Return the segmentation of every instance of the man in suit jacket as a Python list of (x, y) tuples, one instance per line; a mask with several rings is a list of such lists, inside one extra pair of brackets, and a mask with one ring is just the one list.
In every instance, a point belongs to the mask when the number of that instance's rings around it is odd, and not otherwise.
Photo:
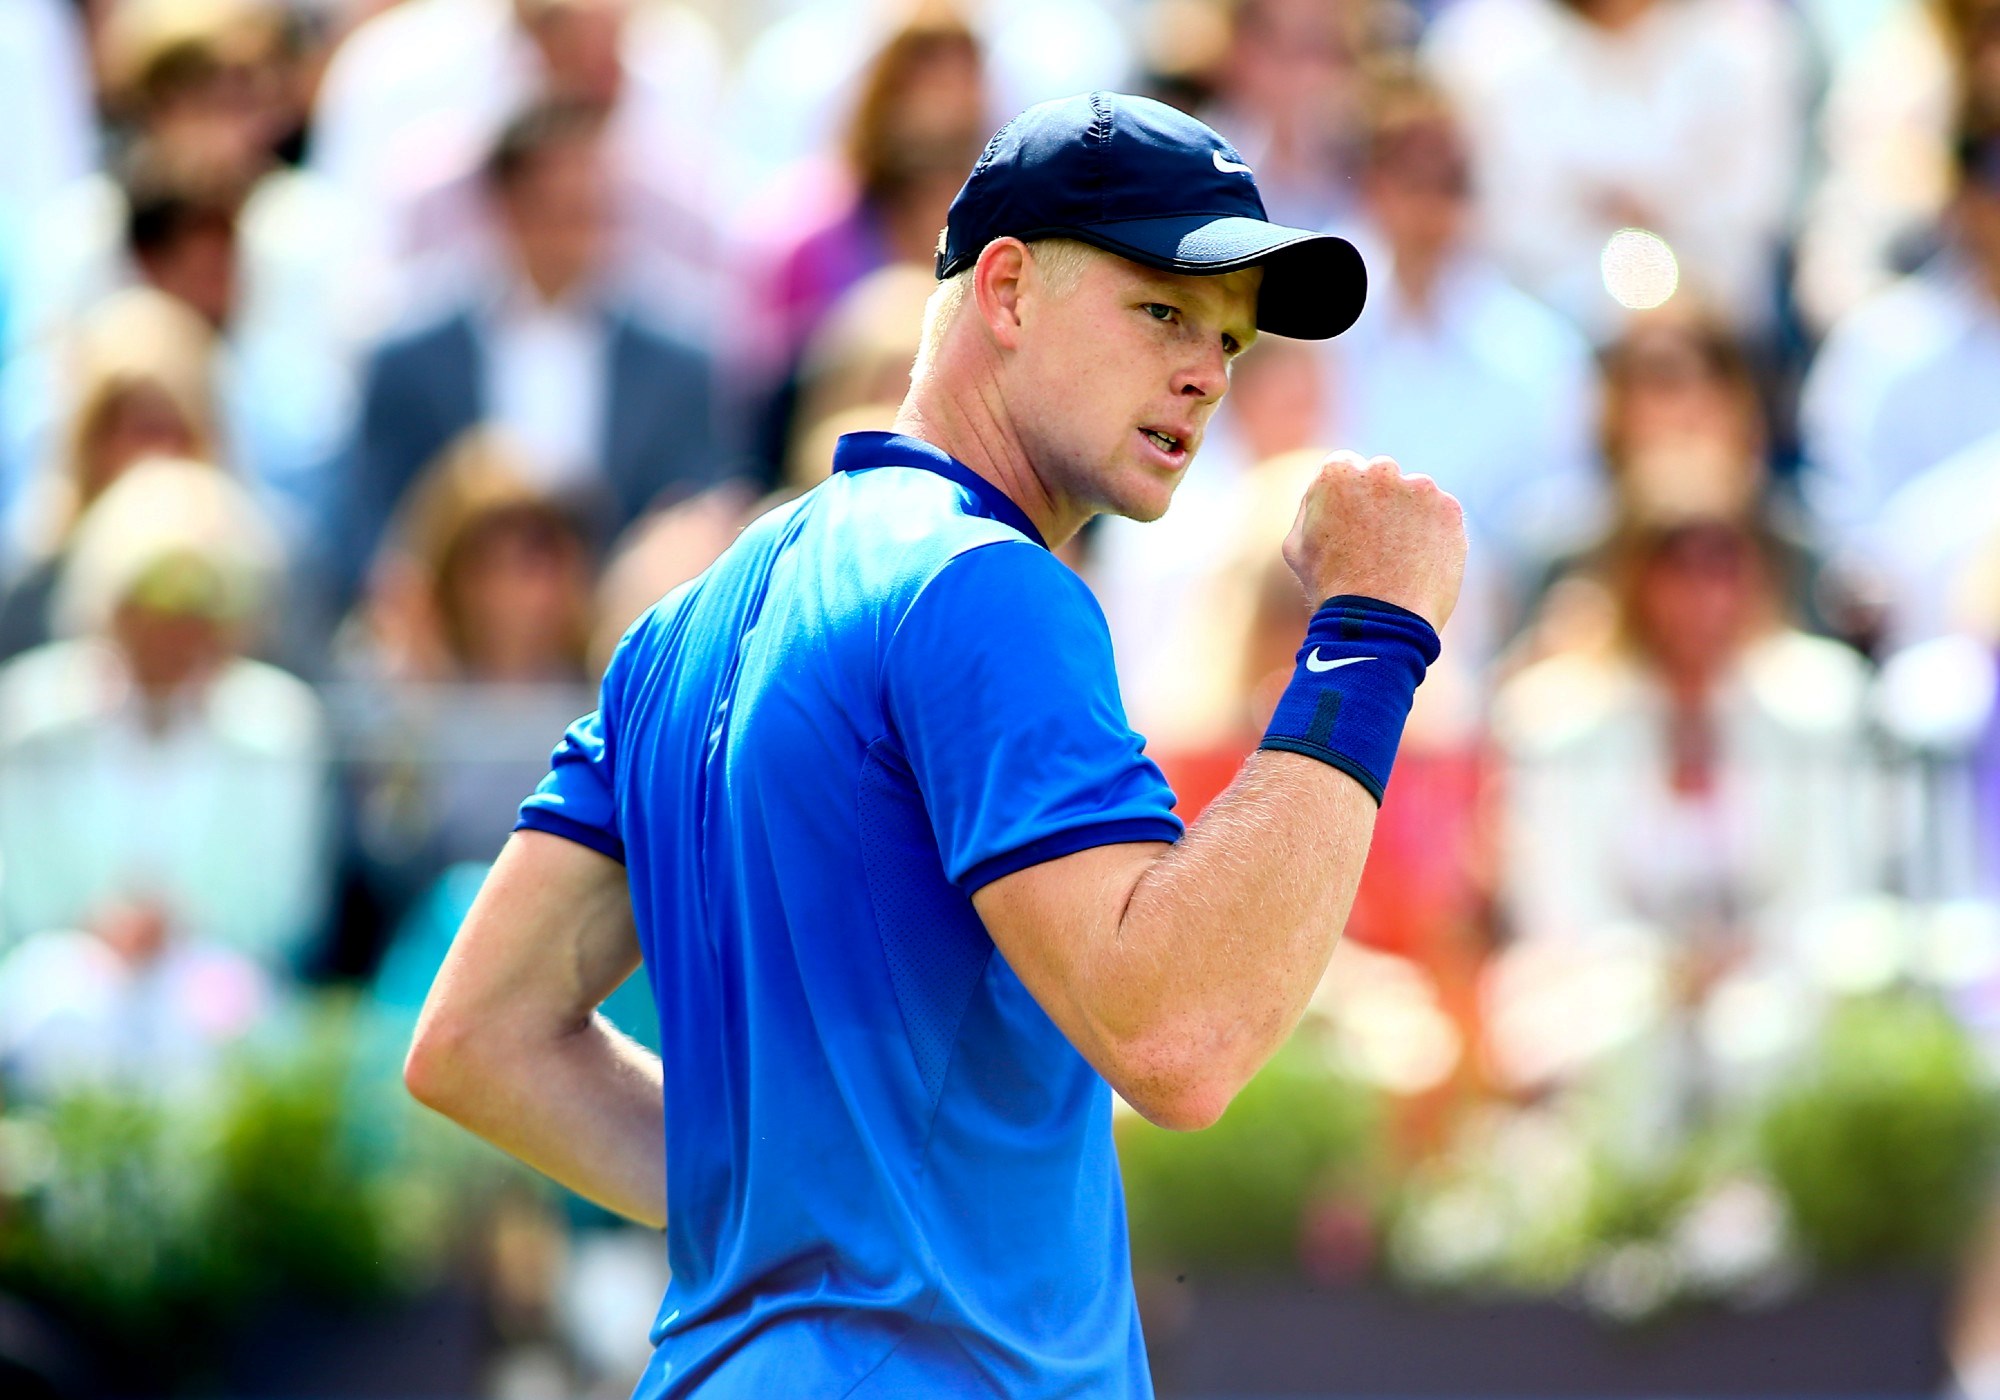
[(606, 539), (659, 497), (700, 488), (716, 480), (726, 461), (711, 362), (705, 353), (647, 318), (634, 297), (611, 290), (603, 277), (607, 208), (596, 112), (572, 104), (531, 108), (506, 128), (487, 164), (486, 177), (509, 265), (436, 318), (381, 344), (368, 365), (353, 458), (341, 483), (340, 523), (332, 564), (343, 593), (352, 593), (408, 485), (449, 442), (476, 423), (494, 426), (514, 439), (548, 491), (570, 503)]

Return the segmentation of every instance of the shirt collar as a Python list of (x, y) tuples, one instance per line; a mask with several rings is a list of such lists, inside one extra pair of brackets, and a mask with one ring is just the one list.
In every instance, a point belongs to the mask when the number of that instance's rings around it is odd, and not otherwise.
[(927, 470), (952, 481), (972, 492), (993, 517), (1016, 529), (1046, 549), (1046, 540), (1020, 506), (992, 483), (936, 446), (911, 436), (875, 431), (845, 433), (836, 442), (831, 469), (837, 473), (887, 466), (906, 466)]

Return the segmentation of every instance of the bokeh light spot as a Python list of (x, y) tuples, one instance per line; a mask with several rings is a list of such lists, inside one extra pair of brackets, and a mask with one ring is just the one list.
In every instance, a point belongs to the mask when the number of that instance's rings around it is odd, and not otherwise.
[(1679, 283), (1679, 264), (1669, 244), (1660, 236), (1645, 229), (1628, 227), (1615, 232), (1605, 245), (1599, 262), (1605, 290), (1621, 305), (1632, 310), (1649, 310), (1662, 305), (1674, 295)]

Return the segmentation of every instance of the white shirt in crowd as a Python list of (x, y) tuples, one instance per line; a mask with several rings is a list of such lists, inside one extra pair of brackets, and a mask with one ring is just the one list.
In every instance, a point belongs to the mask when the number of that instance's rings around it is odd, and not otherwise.
[(144, 713), (114, 652), (99, 640), (53, 643), (25, 653), (0, 670), (0, 945), (46, 930), (80, 927), (110, 902), (140, 898), (166, 907), (176, 937), (232, 949), (276, 972), (286, 971), (316, 929), (329, 890), (332, 817), (326, 726), (320, 703), (306, 683), (263, 663), (239, 659), (156, 729)]
[(1795, 21), (1776, 0), (1682, 0), (1658, 4), (1616, 31), (1589, 22), (1560, 0), (1464, 0), (1441, 13), (1423, 45), (1425, 61), (1459, 106), (1473, 153), (1484, 228), (1492, 251), (1509, 277), (1604, 340), (1623, 314), (1601, 285), (1600, 256), (1611, 234), (1630, 224), (1648, 227), (1674, 248), (1682, 278), (1748, 331), (1768, 326), (1774, 310), (1775, 255), (1794, 201), (1801, 156), (1803, 99), (1801, 37)]
[(0, 87), (7, 119), (7, 139), (0, 142), (0, 306), (5, 306), (13, 247), (44, 202), (56, 191), (87, 174), (95, 165), (96, 131), (91, 81), (78, 8), (64, 0), (0, 0)]
[(1507, 843), (1503, 896), (1517, 938), (1583, 944), (1638, 931), (1670, 948), (1719, 924), (1732, 927), (1753, 960), (1782, 965), (1805, 954), (1817, 917), (1877, 885), (1885, 850), (1878, 815), (1865, 801), (1868, 754), (1863, 725), (1868, 679), (1865, 662), (1840, 644), (1785, 630), (1752, 647), (1713, 700), (1718, 770), (1710, 793), (1681, 795), (1670, 786), (1668, 697), (1655, 678), (1623, 656), (1560, 655), (1534, 664), (1503, 685), (1494, 706), (1494, 733), (1506, 761)]
[(551, 304), (520, 287), (496, 299), (485, 318), (484, 399), (490, 419), (525, 450), (522, 465), (534, 474), (533, 485), (556, 494), (592, 483), (600, 470), (608, 388), (608, 346), (606, 321), (586, 296)]
[(1914, 643), (1961, 631), (1988, 632), (2000, 619), (1991, 613), (2000, 599), (1984, 596), (1979, 585), (1985, 579), (2000, 580), (2000, 432), (1996, 430), (1921, 473), (1890, 494), (1881, 510), (1869, 518), (1864, 538), (1867, 558), (1883, 570), (1891, 602), (1890, 631), (1892, 643)]
[(1986, 434), (2000, 431), (2000, 305), (1962, 261), (1947, 254), (1854, 310), (1833, 329), (1814, 363), (1802, 391), (1799, 427), (1813, 471), (1814, 504), (1839, 546), (1867, 549), (1866, 530), (1895, 489)]

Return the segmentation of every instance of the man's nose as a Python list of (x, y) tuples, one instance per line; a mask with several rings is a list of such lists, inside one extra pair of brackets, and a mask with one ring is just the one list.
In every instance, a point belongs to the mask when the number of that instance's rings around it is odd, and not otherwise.
[(1228, 359), (1219, 343), (1194, 362), (1186, 366), (1178, 377), (1177, 394), (1206, 403), (1218, 401), (1226, 392), (1228, 385)]

